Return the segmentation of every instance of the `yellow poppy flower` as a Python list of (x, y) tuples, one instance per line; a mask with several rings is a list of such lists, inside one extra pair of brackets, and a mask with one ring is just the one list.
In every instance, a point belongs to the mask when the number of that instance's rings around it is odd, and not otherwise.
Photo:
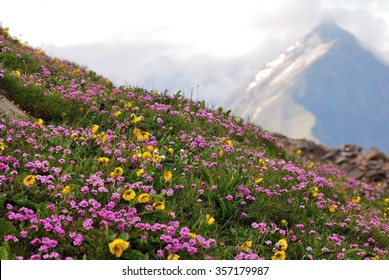
[(122, 196), (124, 200), (129, 201), (133, 200), (134, 199), (136, 195), (135, 191), (131, 190), (133, 189), (129, 189), (125, 191)]
[(139, 203), (145, 203), (149, 202), (151, 198), (150, 199), (150, 195), (146, 193), (143, 193), (139, 195), (138, 200)]
[(99, 128), (99, 126), (97, 125), (93, 125), (92, 128), (92, 133), (95, 134), (96, 134)]
[(68, 186), (68, 185), (64, 187), (62, 191), (62, 193), (66, 195), (70, 193), (71, 189), (70, 186)]
[(35, 183), (36, 177), (33, 175), (28, 175), (23, 181), (24, 185), (27, 186), (31, 186)]
[(285, 239), (281, 239), (277, 242), (276, 246), (278, 250), (282, 251), (286, 251), (287, 247), (288, 249), (288, 244), (286, 240)]
[(162, 202), (155, 202), (154, 204), (153, 202), (153, 207), (157, 210), (164, 210), (165, 208), (165, 204)]
[(115, 255), (116, 257), (120, 257), (125, 250), (130, 246), (130, 243), (125, 241), (122, 239), (115, 239), (115, 240), (108, 244), (109, 245), (109, 249), (111, 253)]
[(179, 255), (175, 254), (169, 254), (167, 259), (170, 260), (177, 260), (181, 257)]
[(168, 171), (166, 173), (165, 171), (163, 175), (166, 182), (170, 181), (172, 178), (172, 172)]
[(283, 251), (278, 251), (270, 258), (273, 260), (285, 260), (286, 256), (286, 253)]
[(215, 220), (211, 215), (207, 214), (206, 213), (205, 219), (208, 225), (212, 225), (215, 221)]

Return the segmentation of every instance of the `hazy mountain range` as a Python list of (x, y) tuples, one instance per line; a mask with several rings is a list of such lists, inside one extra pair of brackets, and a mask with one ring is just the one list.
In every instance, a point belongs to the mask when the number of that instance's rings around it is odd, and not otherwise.
[(259, 125), (266, 129), (294, 138), (304, 138), (314, 140), (329, 146), (338, 146), (344, 144), (357, 144), (368, 150), (374, 146), (389, 154), (389, 67), (383, 63), (361, 45), (353, 35), (343, 30), (334, 24), (326, 23), (316, 28), (309, 34), (288, 48), (275, 59), (262, 66), (250, 81), (232, 93), (225, 103), (225, 107)]

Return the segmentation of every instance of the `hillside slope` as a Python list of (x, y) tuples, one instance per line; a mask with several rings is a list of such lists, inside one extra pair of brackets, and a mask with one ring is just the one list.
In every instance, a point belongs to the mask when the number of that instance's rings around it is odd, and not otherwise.
[(298, 151), (288, 152), (272, 135), (258, 127), (244, 122), (241, 118), (231, 116), (221, 108), (214, 110), (206, 107), (204, 102), (196, 102), (163, 92), (148, 92), (140, 88), (115, 87), (106, 79), (87, 69), (68, 62), (48, 57), (40, 50), (35, 50), (10, 37), (6, 29), (2, 29), (0, 39), (0, 86), (17, 105), (36, 119), (32, 121), (20, 121), (4, 116), (0, 117), (0, 202), (3, 206), (0, 211), (0, 259), (291, 259), (389, 259), (389, 226), (388, 217), (389, 197), (387, 191), (378, 185), (371, 185), (347, 178), (342, 171), (304, 160)]

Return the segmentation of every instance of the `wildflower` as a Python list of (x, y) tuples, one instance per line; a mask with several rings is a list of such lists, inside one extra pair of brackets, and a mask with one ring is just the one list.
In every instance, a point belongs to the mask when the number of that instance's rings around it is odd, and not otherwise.
[(110, 173), (110, 177), (116, 178), (117, 177), (122, 176), (123, 172), (123, 169), (120, 167), (116, 167), (118, 168), (115, 168), (113, 172)]
[(389, 204), (389, 198), (385, 198), (384, 201), (385, 204)]
[(281, 222), (282, 226), (286, 226), (285, 227), (289, 224), (288, 223), (287, 221), (283, 219)]
[(222, 149), (221, 151), (220, 149), (219, 154), (220, 157), (223, 156), (224, 153)]
[(315, 186), (311, 188), (311, 193), (312, 197), (317, 197), (318, 195), (318, 188), (319, 187)]
[(286, 253), (283, 251), (278, 251), (270, 258), (273, 260), (285, 260), (286, 256)]
[(297, 155), (301, 155), (302, 152), (301, 149), (298, 149), (296, 152)]
[(285, 239), (281, 239), (276, 243), (275, 247), (280, 251), (286, 251), (287, 247), (288, 249), (288, 244), (286, 240)]
[(21, 75), (20, 71), (16, 70), (15, 73), (16, 77), (20, 77)]
[(355, 203), (359, 203), (361, 199), (359, 196), (355, 196), (352, 198), (352, 202)]
[(314, 167), (314, 163), (312, 162), (310, 162), (307, 167), (309, 169), (310, 169)]
[(232, 140), (227, 140), (227, 144), (229, 147), (233, 147), (233, 144)]
[(116, 111), (114, 114), (115, 117), (119, 117), (122, 113), (121, 111)]
[(181, 257), (179, 255), (175, 254), (169, 254), (167, 258), (169, 260), (177, 260)]
[(33, 175), (28, 175), (23, 181), (24, 185), (27, 186), (31, 186), (35, 183), (36, 177)]
[(132, 107), (132, 103), (130, 102), (126, 102), (124, 106), (124, 108), (131, 108)]
[(166, 173), (165, 171), (163, 175), (165, 180), (167, 182), (169, 182), (172, 178), (172, 172), (168, 171)]
[(194, 239), (195, 239), (197, 235), (194, 233), (189, 233), (189, 238)]
[(138, 178), (139, 177), (142, 176), (144, 174), (145, 170), (143, 169), (139, 169), (136, 174)]
[(171, 154), (175, 153), (174, 152), (174, 149), (172, 148), (168, 148), (168, 152)]
[(154, 204), (153, 202), (153, 207), (157, 210), (164, 210), (165, 208), (165, 204), (162, 202), (155, 202)]
[(5, 142), (1, 142), (0, 140), (0, 151), (4, 151), (4, 150), (7, 146), (3, 143)]
[(35, 123), (35, 125), (40, 126), (44, 125), (43, 124), (43, 120), (42, 119), (38, 119)]
[(136, 123), (141, 122), (143, 120), (143, 116), (137, 116), (139, 117), (135, 117), (131, 122), (135, 124)]
[(143, 193), (139, 195), (138, 200), (139, 203), (145, 203), (149, 202), (151, 198), (150, 199), (150, 195), (146, 193)]
[(99, 128), (99, 126), (97, 125), (93, 125), (92, 128), (92, 133), (95, 134), (96, 134)]
[(142, 154), (143, 159), (147, 159), (152, 158), (152, 155), (148, 152), (147, 151)]
[(255, 180), (255, 184), (259, 184), (263, 182), (263, 178), (259, 178)]
[(62, 193), (66, 195), (70, 193), (71, 189), (70, 186), (66, 185), (68, 186), (66, 186), (62, 189)]
[(77, 141), (79, 137), (80, 136), (76, 133), (72, 133), (70, 137), (71, 139)]
[(330, 206), (329, 211), (332, 213), (336, 212), (336, 211), (338, 207), (338, 206), (334, 204)]
[(109, 244), (109, 248), (110, 252), (116, 256), (116, 257), (120, 257), (125, 250), (130, 246), (130, 243), (125, 241), (122, 239), (116, 239), (110, 243)]
[(123, 194), (122, 196), (126, 201), (130, 201), (134, 199), (136, 195), (136, 194), (132, 189), (128, 189), (130, 190), (126, 190)]
[(212, 225), (215, 221), (215, 220), (211, 215), (207, 214), (206, 213), (205, 219), (208, 225)]
[(143, 131), (139, 129), (135, 128), (133, 132), (133, 133), (137, 138), (140, 141), (144, 140), (148, 140), (150, 133), (148, 132)]
[(240, 246), (242, 250), (246, 251), (250, 248), (252, 247), (252, 240), (251, 242), (250, 240), (245, 242)]
[(108, 158), (104, 157), (99, 157), (98, 162), (105, 165), (108, 164), (109, 160)]

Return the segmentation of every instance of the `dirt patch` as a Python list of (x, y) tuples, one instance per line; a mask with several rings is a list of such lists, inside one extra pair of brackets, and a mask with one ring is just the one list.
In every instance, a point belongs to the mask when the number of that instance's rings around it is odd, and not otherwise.
[(4, 91), (1, 87), (0, 90), (0, 116), (4, 116), (10, 119), (16, 119), (20, 121), (33, 121), (33, 120), (29, 115), (24, 112), (8, 99), (7, 100), (5, 89)]

